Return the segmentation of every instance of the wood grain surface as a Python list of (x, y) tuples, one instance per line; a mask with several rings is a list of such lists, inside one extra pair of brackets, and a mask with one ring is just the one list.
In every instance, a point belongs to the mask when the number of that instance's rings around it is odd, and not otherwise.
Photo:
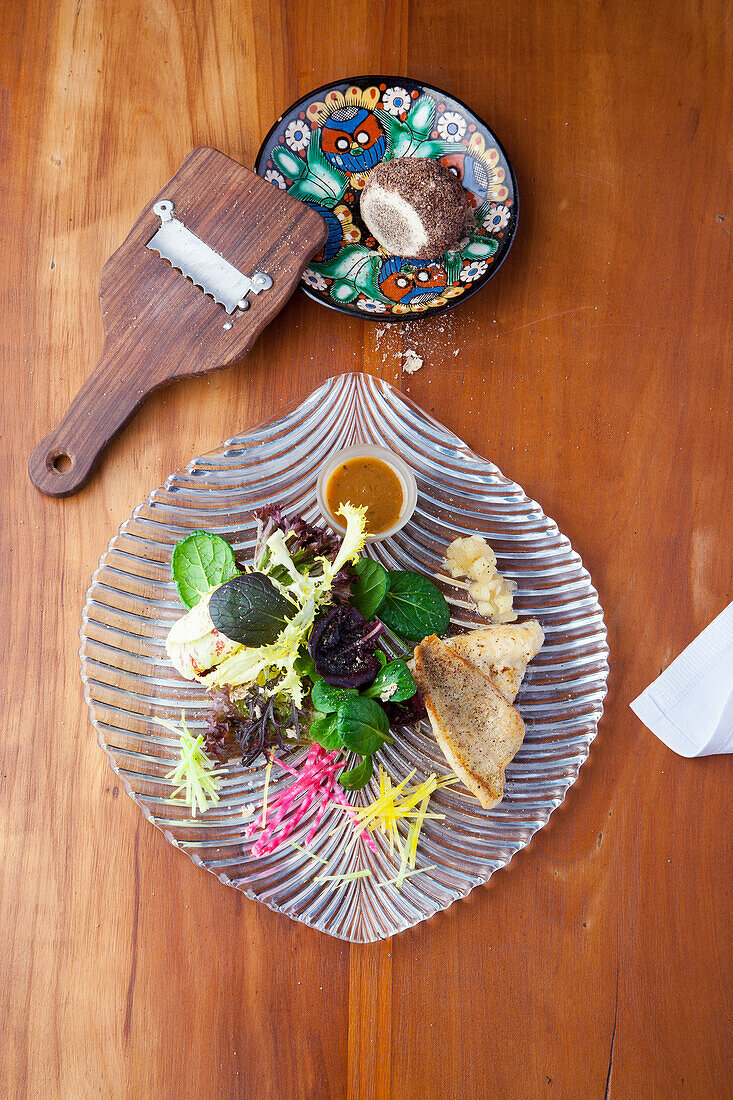
[[(2, 436), (4, 462), (0, 575), (4, 659), (0, 691), (2, 1097), (494, 1097), (731, 1097), (731, 757), (686, 761), (666, 750), (634, 717), (627, 704), (732, 599), (730, 244), (731, 23), (723, 0), (524, 0), (520, 3), (354, 2), (4, 0), (0, 5)], [(122, 793), (90, 729), (78, 677), (77, 634), (86, 586), (108, 539), (147, 492), (190, 458), (269, 415), (334, 373), (364, 368), (400, 386), (538, 499), (581, 553), (597, 585), (609, 627), (612, 669), (606, 715), (581, 777), (544, 831), (485, 887), (430, 921), (381, 945), (350, 947), (280, 916), (224, 887), (172, 848)], [(330, 79), (371, 72), (405, 73), (453, 91), (489, 121), (508, 149), (517, 173), (522, 207), (517, 243), (489, 287), (447, 315), (389, 330), (327, 311), (297, 293), (239, 367), (157, 391), (111, 448), (85, 491), (62, 502), (39, 495), (26, 475), (29, 450), (60, 418), (91, 368), (103, 335), (97, 299), (100, 270), (145, 204), (194, 146), (211, 145), (249, 166), (270, 124), (295, 97)], [(402, 375), (402, 352), (411, 347), (425, 359), (419, 374)]]

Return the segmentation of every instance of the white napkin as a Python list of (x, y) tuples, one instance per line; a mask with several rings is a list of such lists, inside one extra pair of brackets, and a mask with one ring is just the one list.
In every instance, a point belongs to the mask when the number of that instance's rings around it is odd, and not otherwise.
[(680, 755), (688, 758), (733, 752), (733, 602), (669, 665), (669, 666), (630, 706), (647, 727), (669, 747)]

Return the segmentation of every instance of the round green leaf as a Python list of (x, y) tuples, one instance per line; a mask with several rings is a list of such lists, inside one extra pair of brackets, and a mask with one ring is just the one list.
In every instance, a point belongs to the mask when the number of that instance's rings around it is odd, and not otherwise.
[(419, 641), (429, 634), (443, 635), (450, 624), (450, 612), (444, 597), (437, 587), (426, 577), (410, 571), (392, 571), (388, 574), (389, 586), (387, 594), (379, 609), (379, 618), (392, 630), (399, 635), (413, 641)]
[(361, 755), (369, 755), (382, 746), (389, 733), (389, 722), (386, 714), (382, 707), (372, 699), (357, 696), (342, 703), (337, 712), (337, 726), (342, 745)]
[(203, 531), (194, 531), (174, 546), (172, 558), (172, 574), (182, 603), (188, 608), (195, 606), (203, 596), (219, 585), (238, 575), (233, 549), (227, 541), (219, 536)]
[(297, 608), (293, 603), (286, 599), (265, 574), (253, 573), (237, 576), (215, 590), (209, 602), (209, 612), (214, 626), (229, 639), (251, 647), (258, 647), (274, 643), (288, 621), (295, 615)]
[(327, 684), (325, 680), (319, 678), (314, 684), (311, 693), (311, 700), (315, 709), (324, 714), (330, 714), (335, 713), (343, 702), (351, 697), (355, 697), (357, 693), (355, 689), (341, 688)]
[(402, 702), (412, 698), (418, 688), (404, 660), (400, 659), (388, 664), (377, 676), (372, 685), (363, 692), (365, 696), (385, 702)]
[(311, 739), (319, 744), (329, 752), (342, 746), (337, 727), (336, 718), (336, 714), (317, 714), (310, 727), (309, 734)]

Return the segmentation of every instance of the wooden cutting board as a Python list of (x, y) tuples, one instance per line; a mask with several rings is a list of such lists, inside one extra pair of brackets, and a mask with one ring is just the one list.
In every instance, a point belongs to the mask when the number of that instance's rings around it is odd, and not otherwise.
[[(40, 491), (58, 498), (80, 490), (94, 471), (102, 452), (152, 391), (173, 380), (221, 369), (243, 358), (265, 325), (279, 312), (294, 291), (309, 260), (327, 240), (326, 222), (314, 211), (213, 148), (199, 148), (190, 153), (174, 176), (146, 206), (122, 245), (104, 265), (100, 283), (100, 300), (104, 329), (104, 344), (97, 367), (78, 393), (60, 424), (35, 447), (29, 462), (30, 477)], [(231, 314), (147, 246), (162, 223), (152, 207), (163, 199), (174, 203), (176, 219), (246, 277), (262, 271), (272, 278), (271, 288), (247, 295), (248, 309)]]

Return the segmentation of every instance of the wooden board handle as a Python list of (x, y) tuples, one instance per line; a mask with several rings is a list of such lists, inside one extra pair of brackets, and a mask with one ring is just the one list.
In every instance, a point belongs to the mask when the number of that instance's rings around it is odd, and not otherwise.
[[(121, 333), (107, 333), (101, 357), (92, 373), (77, 394), (59, 425), (36, 446), (29, 460), (29, 474), (34, 484), (41, 492), (54, 497), (65, 497), (83, 488), (95, 470), (103, 452), (152, 392), (176, 378), (210, 372), (228, 365), (233, 359), (220, 349), (214, 356), (192, 353), (191, 339), (166, 340), (161, 332), (130, 327)], [(244, 356), (278, 307), (275, 301), (259, 300), (229, 324), (237, 359)], [(210, 308), (217, 312), (218, 328), (224, 332), (226, 314), (211, 302)], [(186, 285), (181, 276), (171, 271), (177, 280)], [(192, 323), (188, 331), (196, 331)]]
[(34, 484), (41, 492), (54, 497), (65, 497), (78, 491), (86, 484), (99, 462), (103, 450), (120, 431), (143, 402), (148, 392), (131, 387), (129, 373), (121, 359), (125, 358), (126, 348), (112, 349), (106, 344), (96, 368), (78, 393), (58, 426), (36, 445), (29, 460), (29, 474)]

